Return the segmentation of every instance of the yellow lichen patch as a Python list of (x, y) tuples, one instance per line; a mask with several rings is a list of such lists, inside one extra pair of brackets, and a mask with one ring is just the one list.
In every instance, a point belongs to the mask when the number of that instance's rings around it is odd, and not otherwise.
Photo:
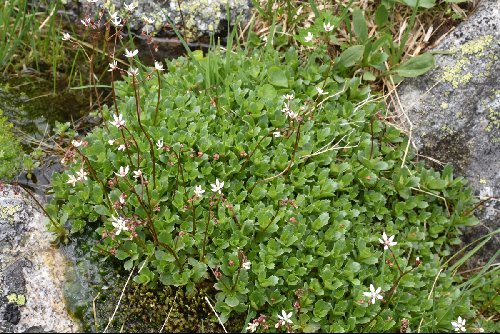
[(463, 55), (471, 55), (484, 52), (484, 50), (493, 40), (493, 36), (489, 35), (485, 35), (478, 39), (466, 43), (459, 47)]
[(449, 105), (448, 103), (444, 102), (441, 103), (441, 108), (444, 109), (448, 109)]
[(484, 179), (480, 179), (479, 182), (481, 184), (486, 184), (487, 182), (488, 181)]
[(11, 224), (15, 223), (14, 222), (14, 214), (21, 210), (21, 206), (19, 205), (2, 206), (4, 205), (0, 206), (0, 220), (6, 220)]
[[(445, 67), (442, 75), (440, 79), (442, 81), (450, 83), (454, 88), (458, 88), (459, 86), (467, 84), (474, 76), (471, 72), (466, 72), (467, 67), (471, 64), (471, 60), (473, 56), (477, 58), (486, 52), (486, 48), (490, 45), (493, 40), (493, 36), (489, 35), (485, 35), (476, 40), (465, 43), (458, 48), (454, 48), (449, 51), (458, 53), (458, 58), (454, 65)], [(489, 75), (488, 68), (486, 73), (477, 73), (478, 77), (483, 77)], [(488, 53), (487, 58), (491, 60), (491, 53)]]
[(22, 306), (26, 304), (26, 297), (22, 294), (10, 293), (12, 294), (7, 295), (8, 304), (9, 303), (14, 303), (20, 306)]
[(449, 135), (453, 135), (455, 132), (452, 128), (447, 125), (443, 125), (441, 128), (442, 131)]
[(486, 132), (490, 132), (494, 129), (500, 129), (500, 111), (498, 110), (494, 110), (493, 108), (489, 108), (487, 116), (488, 124), (485, 130)]

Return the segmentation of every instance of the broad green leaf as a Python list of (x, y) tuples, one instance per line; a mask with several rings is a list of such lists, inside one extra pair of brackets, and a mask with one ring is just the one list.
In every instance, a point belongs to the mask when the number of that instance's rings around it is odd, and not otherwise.
[(426, 53), (412, 58), (396, 67), (393, 71), (402, 77), (415, 77), (421, 75), (430, 70), (434, 66), (435, 62), (434, 56), (430, 53)]
[(357, 63), (361, 61), (363, 54), (364, 50), (364, 46), (362, 45), (357, 45), (350, 47), (342, 52), (336, 63), (337, 66), (350, 67), (354, 66)]
[(269, 83), (270, 83), (275, 86), (287, 88), (288, 86), (288, 80), (286, 76), (285, 72), (278, 67), (274, 66), (269, 69), (268, 74)]
[(435, 0), (400, 0), (400, 2), (404, 4), (413, 8), (415, 8), (417, 5), (418, 3), (418, 7), (426, 8), (427, 9), (431, 8), (435, 6)]
[(377, 25), (377, 26), (381, 27), (387, 22), (388, 18), (388, 11), (384, 4), (380, 4), (377, 8), (375, 12), (375, 22)]
[(353, 13), (353, 24), (355, 33), (358, 38), (359, 42), (364, 43), (367, 41), (368, 37), (368, 29), (363, 12), (361, 9), (355, 9)]

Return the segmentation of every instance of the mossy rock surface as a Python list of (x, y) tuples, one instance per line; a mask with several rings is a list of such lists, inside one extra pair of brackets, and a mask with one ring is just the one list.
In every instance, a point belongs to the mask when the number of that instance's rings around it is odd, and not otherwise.
[[(459, 175), (466, 177), (478, 196), (485, 202), (478, 215), (483, 224), (465, 231), (465, 241), (470, 242), (500, 227), (500, 202), (494, 200), (486, 201), (487, 197), (500, 197), (500, 116), (500, 84), (497, 77), (500, 72), (500, 2), (493, 0), (486, 0), (481, 2), (474, 14), (444, 39), (436, 49), (445, 53), (436, 55), (436, 67), (425, 75), (403, 82), (399, 89), (400, 99), (413, 124), (412, 138), (422, 154), (444, 163), (451, 162)], [(485, 264), (497, 250), (500, 239), (496, 235), (476, 260), (480, 264)], [(433, 167), (440, 167), (438, 163)]]

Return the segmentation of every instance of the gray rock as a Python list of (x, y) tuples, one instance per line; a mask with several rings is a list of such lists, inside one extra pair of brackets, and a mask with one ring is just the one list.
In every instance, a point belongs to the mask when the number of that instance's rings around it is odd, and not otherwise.
[[(95, 3), (89, 3), (85, 0), (77, 0), (82, 5), (84, 13), (92, 13), (96, 14), (96, 8), (100, 6), (104, 7), (107, 11), (112, 13), (117, 12), (120, 17), (128, 16), (128, 13), (124, 6), (135, 2), (138, 6), (133, 12), (129, 18), (128, 23), (133, 30), (143, 30), (149, 32), (157, 32), (169, 24), (167, 17), (176, 25), (187, 28), (180, 32), (189, 40), (196, 39), (211, 32), (217, 33), (226, 28), (226, 27), (220, 24), (227, 21), (228, 16), (226, 7), (229, 2), (229, 14), (230, 22), (234, 24), (239, 17), (241, 22), (247, 22), (250, 16), (250, 0), (157, 0), (151, 1), (123, 0), (113, 0), (109, 1), (99, 0)], [(146, 23), (144, 19), (145, 16), (155, 21), (151, 24)]]
[[(500, 227), (500, 83), (498, 79), (500, 72), (500, 2), (496, 0), (484, 0), (480, 4), (475, 13), (452, 33), (444, 38), (436, 50), (445, 52), (436, 56), (436, 68), (420, 77), (404, 81), (397, 90), (403, 106), (413, 124), (412, 139), (422, 155), (431, 157), (445, 163), (450, 162), (454, 165), (456, 173), (466, 177), (478, 196), (484, 199), (496, 197), (487, 201), (476, 214), (482, 223), (477, 227), (464, 229), (464, 241), (469, 242)], [(499, 248), (499, 239), (497, 235), (482, 252), (479, 262), (487, 261)]]
[(63, 286), (65, 275), (66, 261), (60, 252), (49, 243), (54, 237), (47, 230), (46, 226), (47, 222), (43, 214), (38, 211), (35, 203), (20, 188), (7, 185), (0, 184), (0, 243), (1, 247), (0, 258), (0, 332), (15, 332), (32, 331), (77, 332), (80, 326), (69, 316), (65, 306), (63, 295)]

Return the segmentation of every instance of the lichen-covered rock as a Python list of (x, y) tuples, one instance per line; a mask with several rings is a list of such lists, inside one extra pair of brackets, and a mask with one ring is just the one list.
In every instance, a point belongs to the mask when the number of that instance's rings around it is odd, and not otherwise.
[[(242, 23), (249, 20), (250, 0), (157, 0), (153, 1), (121, 0), (99, 0), (94, 3), (90, 3), (85, 0), (77, 0), (83, 6), (83, 12), (94, 13), (98, 13), (95, 9), (101, 6), (111, 13), (117, 12), (120, 17), (124, 17), (130, 15), (124, 5), (134, 3), (138, 6), (131, 14), (128, 23), (133, 30), (143, 30), (149, 33), (159, 31), (169, 24), (167, 17), (172, 22), (181, 28), (181, 33), (189, 40), (196, 39), (201, 36), (212, 32), (217, 33), (226, 27), (220, 24), (226, 22), (228, 17), (227, 8), (229, 8), (229, 20), (233, 25), (239, 17)], [(145, 21), (144, 16), (155, 21), (150, 24)]]
[[(496, 0), (483, 0), (473, 15), (452, 33), (446, 37), (436, 49), (444, 53), (436, 55), (436, 67), (423, 76), (402, 82), (398, 90), (402, 104), (413, 124), (412, 138), (422, 155), (431, 157), (444, 163), (451, 162), (458, 174), (466, 177), (478, 196), (485, 200), (484, 206), (476, 212), (482, 223), (478, 227), (464, 229), (465, 241), (471, 241), (500, 227), (500, 129), (500, 82), (498, 78), (500, 71), (500, 3)], [(488, 260), (498, 249), (500, 239), (496, 236), (481, 255), (481, 260)]]
[(64, 278), (65, 260), (58, 250), (51, 246), (50, 241), (54, 238), (46, 229), (46, 217), (36, 209), (36, 204), (28, 197), (21, 188), (0, 184), (0, 332), (19, 332), (28, 331), (45, 332), (49, 331), (60, 332), (77, 332), (79, 328), (78, 324), (69, 317), (65, 307), (62, 290)]

